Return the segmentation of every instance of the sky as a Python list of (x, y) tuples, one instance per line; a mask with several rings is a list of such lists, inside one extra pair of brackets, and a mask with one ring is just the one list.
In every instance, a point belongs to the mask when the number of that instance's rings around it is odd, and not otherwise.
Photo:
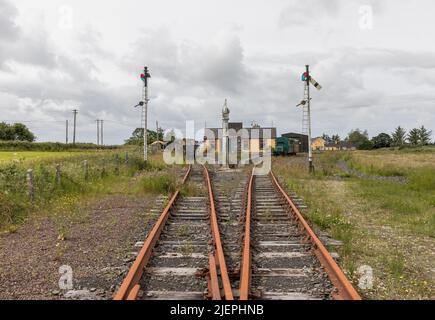
[(149, 127), (154, 130), (157, 120), (163, 129), (176, 128), (183, 130), (186, 120), (194, 120), (197, 128), (221, 126), (221, 111), (224, 99), (228, 99), (231, 121), (242, 121), (248, 127), (254, 122), (264, 126), (277, 126), (278, 133), (301, 132), (303, 111), (296, 106), (303, 97), (304, 84), (300, 79), (306, 64), (310, 64), (311, 74), (322, 86), (322, 90), (312, 89), (312, 114), (313, 136), (338, 133), (343, 139), (352, 128), (367, 129), (371, 137), (382, 132), (390, 133), (399, 125), (409, 130), (423, 125), (435, 131), (435, 60), (434, 21), (435, 2), (428, 0), (323, 0), (213, 1), (195, 0), (169, 1), (37, 0), (0, 0), (0, 121), (26, 123), (40, 141), (65, 141), (65, 120), (70, 120), (70, 134), (72, 130), (72, 109), (78, 109), (77, 124), (77, 142), (96, 142), (96, 119), (104, 119), (104, 139), (106, 144), (121, 144), (141, 122), (141, 112), (133, 107), (142, 99), (142, 85), (140, 74), (144, 66), (148, 66), (152, 77), (149, 81)]

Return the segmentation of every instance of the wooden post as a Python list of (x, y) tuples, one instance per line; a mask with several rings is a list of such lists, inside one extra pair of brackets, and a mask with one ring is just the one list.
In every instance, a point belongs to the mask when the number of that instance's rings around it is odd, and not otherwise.
[(89, 168), (88, 161), (86, 160), (84, 160), (84, 176), (85, 180), (88, 180), (89, 176)]
[(116, 154), (115, 157), (115, 174), (118, 175), (119, 175), (119, 169), (120, 159), (118, 154)]
[(60, 185), (61, 183), (61, 173), (60, 164), (56, 164), (56, 181), (57, 185)]
[(32, 204), (33, 204), (35, 199), (34, 186), (34, 180), (33, 171), (32, 169), (28, 169), (27, 172), (27, 180), (28, 192), (29, 198)]
[(129, 155), (127, 151), (125, 154), (125, 164), (128, 164), (129, 160)]

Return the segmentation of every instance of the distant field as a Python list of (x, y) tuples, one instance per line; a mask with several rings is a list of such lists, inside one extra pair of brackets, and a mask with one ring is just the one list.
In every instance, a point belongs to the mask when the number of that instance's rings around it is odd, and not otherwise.
[(76, 152), (51, 152), (29, 151), (24, 151), (20, 152), (14, 151), (0, 151), (0, 163), (6, 163), (15, 160), (23, 161), (30, 160), (34, 160), (52, 158), (62, 158), (71, 156), (75, 156), (90, 152), (91, 151), (81, 152), (82, 151)]

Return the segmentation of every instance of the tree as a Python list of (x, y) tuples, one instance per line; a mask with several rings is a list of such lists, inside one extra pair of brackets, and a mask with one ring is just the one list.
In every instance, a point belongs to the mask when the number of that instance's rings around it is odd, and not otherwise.
[(360, 149), (364, 148), (368, 148), (372, 145), (368, 137), (368, 133), (367, 130), (363, 131), (357, 128), (357, 129), (351, 131), (346, 139), (349, 142), (356, 145)]
[[(125, 144), (130, 145), (142, 145), (143, 143), (143, 135), (144, 129), (142, 128), (136, 128), (133, 132), (131, 137), (125, 141)], [(158, 135), (156, 131), (148, 130), (147, 131), (147, 140), (148, 144), (150, 144), (158, 140), (162, 140), (163, 136), (163, 135), (160, 129)]]
[(404, 145), (406, 141), (406, 130), (398, 126), (395, 130), (391, 135), (392, 139), (392, 141), (391, 145), (394, 146), (399, 147)]
[(385, 148), (387, 148), (391, 146), (392, 140), (390, 136), (388, 134), (384, 133), (380, 133), (380, 134), (372, 138), (371, 143), (372, 141), (373, 147), (374, 149)]
[(331, 143), (332, 141), (331, 137), (328, 135), (324, 133), (323, 133), (322, 137), (325, 141), (327, 144)]
[(368, 139), (366, 140), (365, 140), (361, 143), (358, 145), (358, 149), (363, 150), (369, 150), (373, 149), (374, 146), (372, 141)]
[(12, 125), (3, 122), (1, 123), (0, 124), (0, 140), (9, 141), (27, 141), (32, 142), (36, 139), (34, 135), (24, 124), (20, 123), (16, 123)]
[(14, 134), (14, 140), (25, 141), (32, 142), (35, 140), (35, 136), (34, 135), (24, 124), (20, 123), (16, 123), (12, 126), (12, 130)]
[(419, 130), (419, 141), (421, 145), (426, 145), (430, 144), (431, 140), (432, 131), (431, 130), (427, 130), (423, 125)]
[(414, 128), (409, 132), (407, 136), (407, 140), (411, 145), (415, 146), (419, 145), (420, 141), (420, 131), (418, 128)]
[(334, 134), (336, 135), (333, 135), (331, 139), (334, 144), (339, 144), (341, 140), (341, 139), (338, 134)]
[(0, 124), (0, 140), (7, 141), (13, 140), (14, 137), (12, 129), (10, 125), (3, 122), (1, 123)]

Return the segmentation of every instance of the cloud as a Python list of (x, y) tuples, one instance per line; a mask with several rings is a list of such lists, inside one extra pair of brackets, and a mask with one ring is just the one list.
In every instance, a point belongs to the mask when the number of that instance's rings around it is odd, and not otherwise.
[(221, 35), (216, 39), (206, 43), (200, 44), (187, 40), (177, 42), (168, 29), (161, 28), (154, 30), (144, 30), (144, 36), (134, 43), (132, 52), (123, 58), (121, 65), (125, 66), (132, 72), (138, 73), (137, 61), (144, 61), (156, 77), (184, 86), (202, 87), (212, 92), (233, 93), (242, 89), (244, 81), (249, 75), (243, 61), (244, 57), (239, 37), (235, 33)]
[(289, 5), (284, 8), (280, 14), (279, 23), (278, 23), (280, 27), (302, 26), (304, 25), (316, 23), (321, 19), (326, 18), (331, 18), (337, 16), (339, 12), (339, 0), (330, 0), (326, 1), (322, 0), (307, 0), (305, 1), (291, 0)]
[(313, 26), (319, 29), (323, 29), (327, 33), (334, 28), (333, 26), (344, 13), (357, 17), (359, 8), (363, 6), (370, 6), (375, 14), (379, 15), (385, 12), (387, 5), (387, 1), (371, 0), (359, 1), (361, 0), (308, 0), (302, 1), (294, 0), (290, 0), (288, 5), (281, 11), (278, 22), (278, 26), (282, 28), (288, 28), (299, 27), (304, 28), (308, 26)]
[(18, 10), (12, 4), (5, 0), (0, 0), (0, 42), (7, 40), (7, 41), (16, 40), (20, 34), (20, 28), (16, 25), (15, 20), (18, 15)]
[(7, 63), (13, 61), (28, 64), (42, 66), (48, 68), (54, 68), (56, 64), (56, 58), (53, 52), (53, 49), (49, 43), (47, 34), (43, 29), (31, 30), (25, 33), (15, 22), (18, 16), (18, 11), (12, 4), (4, 0), (0, 0), (0, 31), (1, 35), (0, 40), (0, 69), (9, 70)]

